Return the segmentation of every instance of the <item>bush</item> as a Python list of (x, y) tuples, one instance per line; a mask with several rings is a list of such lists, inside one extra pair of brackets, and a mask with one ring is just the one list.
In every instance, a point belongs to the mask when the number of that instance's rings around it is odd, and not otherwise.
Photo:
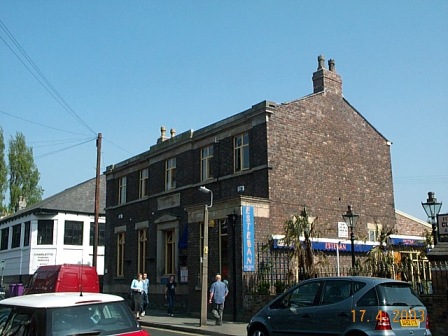
[(262, 282), (258, 284), (257, 289), (257, 293), (260, 294), (270, 294), (270, 284), (267, 282)]
[(280, 294), (284, 292), (287, 287), (287, 284), (285, 282), (281, 281), (276, 281), (274, 287), (275, 285), (276, 293), (276, 294)]

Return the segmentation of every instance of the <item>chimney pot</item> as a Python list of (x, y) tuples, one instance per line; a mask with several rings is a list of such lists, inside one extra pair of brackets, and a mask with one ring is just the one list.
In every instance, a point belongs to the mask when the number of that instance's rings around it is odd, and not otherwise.
[(324, 69), (325, 69), (325, 59), (323, 55), (319, 55), (318, 58), (318, 66), (317, 70)]
[(163, 126), (162, 125), (160, 129), (161, 135), (159, 139), (158, 139), (157, 143), (160, 143), (166, 140), (166, 128)]
[(171, 129), (170, 131), (171, 137), (172, 138), (175, 136), (176, 132), (176, 130), (175, 129)]
[(335, 72), (335, 61), (334, 59), (330, 59), (328, 62), (329, 68), (330, 71)]

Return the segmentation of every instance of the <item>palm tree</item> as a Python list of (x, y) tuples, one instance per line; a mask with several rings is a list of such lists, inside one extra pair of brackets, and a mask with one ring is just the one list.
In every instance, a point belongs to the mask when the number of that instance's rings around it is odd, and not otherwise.
[(377, 225), (376, 231), (377, 241), (379, 244), (371, 249), (367, 254), (367, 264), (371, 270), (371, 275), (381, 277), (391, 278), (393, 274), (394, 262), (393, 252), (391, 249), (389, 236), (397, 232), (392, 228), (386, 227), (382, 230), (380, 230)]
[(285, 245), (291, 248), (291, 252), (289, 254), (290, 260), (292, 261), (291, 265), (290, 274), (296, 283), (302, 278), (310, 278), (314, 273), (314, 252), (312, 246), (311, 238), (315, 236), (315, 221), (318, 217), (310, 217), (305, 206), (299, 215), (293, 215), (289, 220), (285, 221), (285, 236), (283, 240)]

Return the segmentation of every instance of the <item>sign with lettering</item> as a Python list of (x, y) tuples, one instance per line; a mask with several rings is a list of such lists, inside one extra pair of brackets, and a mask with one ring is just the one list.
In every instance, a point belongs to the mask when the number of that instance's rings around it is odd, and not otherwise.
[(255, 272), (255, 262), (254, 239), (254, 208), (251, 206), (242, 206), (242, 227), (243, 255), (243, 271), (250, 272)]
[(442, 241), (448, 241), (448, 214), (439, 214), (437, 217), (438, 230), (439, 236), (439, 240)]
[(346, 223), (344, 222), (338, 222), (338, 238), (348, 238), (348, 227)]
[(56, 259), (55, 252), (52, 250), (37, 250), (32, 253), (31, 268), (32, 272), (34, 273), (34, 272), (38, 267), (48, 265), (53, 265), (56, 263)]

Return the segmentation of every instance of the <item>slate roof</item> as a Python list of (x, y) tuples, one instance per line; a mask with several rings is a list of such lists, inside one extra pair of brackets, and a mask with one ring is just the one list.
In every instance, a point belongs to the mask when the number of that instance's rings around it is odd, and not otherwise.
[[(93, 178), (56, 194), (45, 199), (40, 202), (25, 208), (11, 215), (5, 217), (0, 220), (0, 224), (16, 219), (16, 218), (31, 214), (39, 214), (63, 212), (67, 213), (84, 214), (94, 214), (95, 190), (95, 178)], [(99, 216), (105, 216), (106, 192), (106, 179), (105, 175), (100, 175), (100, 195)]]

